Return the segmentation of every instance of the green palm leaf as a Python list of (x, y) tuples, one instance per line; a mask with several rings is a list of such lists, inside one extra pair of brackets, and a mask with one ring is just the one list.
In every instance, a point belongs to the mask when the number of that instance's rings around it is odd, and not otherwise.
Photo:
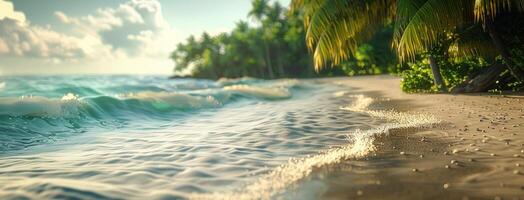
[(402, 34), (396, 34), (394, 40), (398, 55), (401, 61), (408, 59), (413, 59), (417, 53), (425, 52), (437, 43), (440, 37), (445, 37), (457, 27), (463, 24), (465, 20), (462, 11), (464, 1), (458, 0), (427, 0), (418, 7), (412, 16), (400, 16), (400, 18), (410, 18), (403, 29)]
[(329, 61), (335, 64), (339, 63), (350, 55), (354, 53), (359, 43), (371, 37), (384, 23), (391, 15), (391, 5), (390, 1), (378, 0), (345, 1), (335, 0), (300, 0), (292, 2), (292, 8), (303, 7), (305, 25), (307, 29), (306, 34), (306, 42), (309, 48), (313, 50), (315, 65), (317, 70), (326, 65)]
[[(380, 26), (394, 18), (393, 48), (395, 48), (400, 61), (414, 59), (416, 55), (427, 51), (437, 44), (441, 39), (450, 40), (464, 28), (493, 18), (502, 11), (524, 11), (524, 0), (293, 0), (291, 4), (291, 11), (301, 10), (304, 15), (304, 24), (306, 28), (306, 44), (313, 53), (316, 70), (320, 69), (329, 63), (337, 64), (354, 54), (358, 46), (373, 35)], [(489, 38), (473, 38), (459, 37), (452, 45), (459, 53), (453, 55), (471, 55), (489, 53)]]
[(474, 5), (474, 13), (476, 21), (484, 22), (487, 20), (493, 20), (500, 12), (505, 11), (509, 11), (513, 10), (522, 12), (524, 9), (524, 1), (520, 0), (475, 0)]

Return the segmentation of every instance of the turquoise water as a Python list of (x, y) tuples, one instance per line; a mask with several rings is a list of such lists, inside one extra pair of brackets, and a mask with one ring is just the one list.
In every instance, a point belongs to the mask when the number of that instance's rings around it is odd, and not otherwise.
[[(256, 182), (279, 166), (289, 163), (289, 158), (299, 158), (315, 155), (334, 146), (347, 144), (349, 130), (374, 128), (383, 122), (362, 114), (340, 109), (354, 100), (343, 95), (351, 89), (333, 81), (284, 79), (269, 81), (249, 78), (235, 79), (224, 79), (217, 81), (189, 79), (172, 80), (157, 76), (20, 76), (16, 77), (0, 77), (0, 199), (28, 198), (45, 199), (146, 199), (209, 198), (204, 195), (239, 191)], [(283, 188), (294, 188), (285, 184)]]

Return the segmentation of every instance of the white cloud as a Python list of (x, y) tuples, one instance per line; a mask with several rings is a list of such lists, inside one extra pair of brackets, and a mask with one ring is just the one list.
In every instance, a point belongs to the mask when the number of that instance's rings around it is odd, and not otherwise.
[(57, 19), (61, 22), (67, 24), (71, 23), (71, 21), (68, 16), (64, 15), (66, 14), (60, 11), (55, 11), (54, 14)]
[[(61, 11), (57, 11), (53, 14), (60, 22), (68, 25), (71, 30), (68, 34), (58, 32), (50, 28), (33, 25), (26, 19), (24, 13), (15, 10), (12, 3), (4, 0), (0, 0), (0, 55), (39, 58), (43, 59), (48, 63), (60, 64), (64, 61), (70, 62), (110, 60), (122, 60), (138, 58), (142, 60), (153, 58), (166, 59), (177, 41), (173, 38), (174, 32), (163, 17), (160, 3), (156, 0), (131, 0), (113, 8), (101, 8), (89, 16), (72, 17)], [(133, 63), (125, 61), (120, 63)]]
[(0, 54), (5, 54), (9, 53), (10, 49), (9, 51), (9, 48), (2, 38), (0, 38)]
[(15, 11), (12, 2), (9, 2), (4, 0), (0, 0), (0, 20), (7, 18), (23, 23), (25, 22), (26, 18), (25, 19), (25, 14), (21, 12)]
[(43, 27), (31, 25), (26, 19), (24, 13), (14, 10), (13, 4), (4, 0), (0, 0), (0, 54), (6, 55), (11, 55), (25, 57), (40, 57), (48, 59), (64, 59), (85, 57), (86, 52), (82, 47), (85, 39), (62, 34), (52, 30), (47, 27)]
[[(61, 12), (54, 13), (58, 19), (66, 24), (70, 23), (74, 25), (75, 32), (88, 33), (97, 36), (103, 43), (111, 46), (113, 51), (120, 51), (132, 56), (143, 55), (150, 56), (169, 53), (174, 46), (173, 35), (173, 30), (167, 23), (163, 17), (160, 3), (155, 0), (132, 0), (121, 4), (116, 8), (102, 8), (97, 10), (94, 14), (82, 17), (70, 17)], [(152, 43), (156, 45), (160, 44), (160, 46), (152, 47)]]
[(0, 50), (0, 54), (5, 54), (19, 56), (51, 58), (65, 59), (70, 58), (81, 58), (86, 56), (86, 49), (82, 48), (85, 42), (83, 37), (75, 37), (59, 33), (48, 28), (29, 25), (29, 23), (24, 23), (8, 18), (6, 18), (0, 21), (0, 38), (2, 41), (0, 45), (0, 49), (5, 49), (4, 51)]

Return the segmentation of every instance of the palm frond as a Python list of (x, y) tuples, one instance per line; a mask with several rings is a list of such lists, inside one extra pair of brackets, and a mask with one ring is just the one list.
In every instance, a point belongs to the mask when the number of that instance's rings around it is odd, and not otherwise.
[(337, 64), (354, 54), (358, 46), (371, 37), (388, 20), (394, 18), (394, 27), (392, 47), (396, 49), (400, 62), (413, 59), (417, 54), (426, 52), (433, 47), (438, 45), (440, 40), (453, 41), (451, 51), (455, 56), (485, 55), (493, 53), (489, 38), (481, 37), (453, 37), (461, 34), (462, 29), (494, 17), (502, 11), (524, 11), (524, 0), (292, 0), (291, 11), (302, 11), (304, 18), (304, 25), (306, 29), (306, 44), (313, 53), (315, 66), (317, 70), (330, 63)]
[(338, 64), (352, 54), (354, 54), (358, 44), (371, 37), (376, 31), (391, 15), (392, 6), (391, 1), (381, 0), (344, 1), (336, 0), (298, 0), (293, 2), (293, 6), (302, 6), (305, 18), (306, 34), (306, 42), (308, 46), (314, 53), (315, 68), (318, 70), (323, 67), (329, 62), (334, 64)]
[(393, 35), (394, 41), (393, 39), (393, 44), (392, 44), (394, 48), (398, 47), (398, 43), (400, 38), (401, 38), (403, 33), (406, 26), (410, 21), (413, 16), (414, 16), (425, 1), (417, 0), (397, 0), (397, 7), (394, 26)]
[(303, 13), (304, 19), (304, 26), (307, 27), (309, 26), (310, 19), (313, 14), (324, 4), (326, 0), (292, 0), (291, 5), (290, 12), (295, 12), (300, 9)]
[(478, 56), (486, 58), (492, 58), (499, 54), (497, 50), (493, 48), (493, 44), (490, 40), (480, 39), (466, 38), (462, 38), (451, 45), (449, 51), (448, 51), (452, 56), (457, 57), (473, 57)]
[(500, 12), (505, 11), (509, 11), (516, 10), (514, 11), (524, 12), (524, 1), (520, 0), (475, 0), (474, 5), (474, 11), (475, 19), (480, 22), (484, 22), (487, 20), (493, 20)]
[[(411, 16), (400, 16), (396, 18), (409, 19), (405, 25), (406, 26), (400, 25), (402, 34), (398, 33), (395, 35), (394, 41), (394, 45), (397, 49), (398, 56), (401, 62), (407, 59), (414, 59), (417, 53), (425, 52), (438, 42), (440, 37), (445, 37), (457, 27), (463, 24), (465, 20), (463, 13), (464, 1), (458, 0), (425, 0), (418, 8), (415, 12), (411, 11), (401, 12), (396, 15), (405, 13), (413, 15)], [(416, 7), (414, 3), (410, 5)]]

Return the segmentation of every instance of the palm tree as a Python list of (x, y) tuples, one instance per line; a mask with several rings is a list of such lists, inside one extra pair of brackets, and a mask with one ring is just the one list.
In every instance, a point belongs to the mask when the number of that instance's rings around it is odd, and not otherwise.
[(445, 83), (443, 79), (441, 74), (439, 64), (438, 66), (437, 61), (434, 56), (435, 55), (429, 55), (428, 58), (429, 64), (432, 71), (433, 76), (435, 84), (440, 91), (442, 92), (446, 92), (447, 90), (446, 84)]
[(253, 0), (252, 3), (252, 9), (249, 11), (248, 16), (252, 17), (256, 20), (261, 23), (261, 22), (266, 14), (267, 12), (268, 5), (269, 1), (267, 0)]
[(283, 35), (285, 30), (283, 26), (286, 23), (283, 18), (285, 10), (279, 2), (275, 1), (272, 6), (268, 8), (267, 16), (265, 22), (266, 30), (264, 36), (267, 41), (273, 41), (270, 43), (273, 50), (273, 55), (277, 55), (272, 59), (275, 61), (277, 70), (278, 70), (279, 77), (285, 77), (285, 72), (282, 63), (282, 57), (278, 55), (282, 54), (281, 50), (282, 48), (281, 44), (283, 44), (282, 37), (278, 37)]
[[(521, 80), (521, 76), (517, 70), (513, 68), (512, 62), (504, 44), (491, 24), (497, 15), (505, 11), (524, 11), (524, 1), (520, 0), (356, 0), (352, 1), (346, 0), (292, 0), (292, 10), (301, 9), (304, 14), (304, 24), (307, 29), (306, 36), (306, 43), (313, 52), (315, 66), (318, 71), (328, 63), (337, 64), (354, 54), (359, 44), (370, 38), (376, 31), (386, 23), (394, 22), (395, 26), (393, 38), (393, 45), (401, 62), (412, 59), (418, 54), (427, 52), (436, 46), (441, 38), (447, 38), (456, 33), (457, 29), (479, 24), (483, 25), (489, 33), (495, 46), (504, 59), (507, 66), (517, 80)], [(443, 89), (444, 85), (434, 56), (430, 55), (429, 59), (436, 85)], [(477, 52), (483, 49), (477, 49), (478, 45), (462, 45), (462, 52)]]
[[(263, 21), (265, 16), (266, 16), (268, 9), (268, 0), (253, 0), (252, 3), (252, 10), (249, 11), (248, 16), (252, 17), (257, 21), (263, 26)], [(268, 70), (269, 77), (272, 79), (274, 78), (274, 74), (272, 65), (271, 60), (270, 50), (269, 48), (268, 41), (264, 40), (265, 58), (266, 65)]]
[[(412, 58), (418, 53), (423, 52), (427, 49), (437, 44), (441, 36), (448, 36), (457, 33), (457, 29), (466, 28), (481, 24), (489, 34), (491, 41), (491, 46), (494, 46), (505, 62), (507, 68), (518, 81), (522, 81), (523, 74), (516, 68), (514, 68), (515, 64), (512, 60), (508, 50), (493, 24), (496, 16), (505, 11), (524, 11), (524, 1), (520, 0), (418, 0), (420, 4), (409, 6), (397, 6), (396, 33), (394, 39), (396, 47), (401, 59), (406, 58)], [(476, 55), (480, 51), (485, 51), (489, 48), (479, 48), (479, 44), (462, 44), (464, 49)], [(482, 43), (486, 41), (469, 41), (475, 43)], [(475, 34), (483, 34), (480, 31)], [(409, 0), (397, 1), (400, 2)]]

